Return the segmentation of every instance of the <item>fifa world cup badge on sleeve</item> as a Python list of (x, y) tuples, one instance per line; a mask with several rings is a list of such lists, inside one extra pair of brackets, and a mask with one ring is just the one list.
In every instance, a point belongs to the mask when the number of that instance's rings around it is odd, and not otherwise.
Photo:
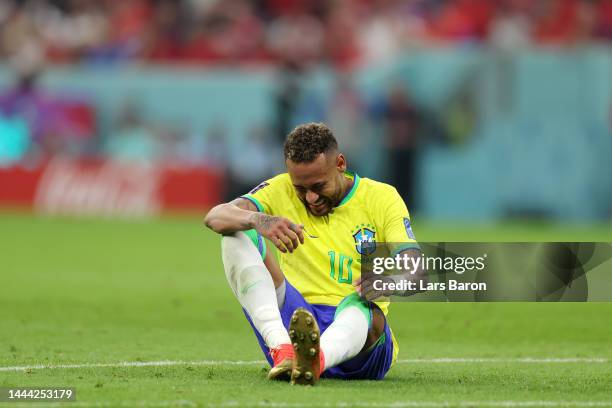
[(415, 236), (412, 230), (411, 225), (410, 219), (408, 217), (404, 217), (403, 219), (406, 232), (409, 238), (413, 240), (416, 240)]

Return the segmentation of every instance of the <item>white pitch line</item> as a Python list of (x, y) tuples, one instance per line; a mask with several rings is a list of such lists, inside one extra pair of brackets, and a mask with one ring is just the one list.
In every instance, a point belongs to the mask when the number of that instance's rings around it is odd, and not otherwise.
[[(130, 362), (129, 361), (109, 363), (60, 364), (17, 366), (0, 367), (0, 372), (17, 371), (40, 369), (69, 369), (94, 368), (148, 367), (163, 366), (179, 366), (183, 365), (192, 366), (240, 366), (266, 364), (266, 360), (211, 360), (189, 361), (178, 361), (167, 360), (163, 361), (148, 361), (142, 362), (138, 361)], [(610, 360), (606, 358), (539, 358), (525, 357), (523, 358), (440, 358), (418, 359), (402, 359), (397, 361), (398, 364), (445, 364), (468, 363), (505, 363), (514, 364), (518, 363), (535, 364), (576, 363), (606, 363)]]
[[(324, 403), (316, 403), (316, 406), (322, 408), (350, 408), (354, 407), (371, 408), (444, 408), (461, 407), (468, 408), (479, 407), (502, 408), (545, 408), (580, 407), (584, 408), (605, 407), (612, 407), (612, 402), (582, 401), (463, 401), (451, 402), (447, 401), (439, 402), (417, 401), (375, 402), (364, 402), (346, 401), (348, 402)], [(246, 407), (261, 408), (265, 407), (278, 408), (303, 408), (315, 406), (313, 404), (297, 403), (275, 403), (246, 404), (239, 403), (230, 405), (222, 404), (216, 405), (212, 404), (207, 406), (209, 408)]]
[[(322, 408), (350, 408), (354, 407), (373, 408), (441, 408), (462, 407), (466, 408), (473, 407), (508, 408), (537, 408), (584, 407), (612, 407), (612, 401), (455, 401), (393, 401), (369, 402), (349, 401), (341, 402), (323, 403), (316, 402), (316, 406)], [(301, 403), (267, 402), (253, 403), (231, 402), (227, 403), (203, 405), (210, 408), (249, 407), (257, 408), (261, 407), (282, 408), (302, 408), (314, 406), (313, 404)]]
[(272, 408), (302, 408), (316, 406), (322, 408), (350, 408), (354, 407), (373, 408), (441, 408), (462, 407), (466, 408), (473, 407), (508, 408), (533, 408), (588, 407), (612, 407), (612, 401), (512, 401), (507, 401), (409, 401), (387, 401), (375, 402), (343, 401), (327, 403), (321, 403), (317, 402), (315, 405), (306, 403), (274, 402), (266, 402), (252, 403), (234, 402), (204, 405), (210, 408), (250, 407), (257, 408), (271, 407)]
[(176, 361), (166, 360), (164, 361), (154, 361), (142, 362), (138, 361), (132, 362), (127, 361), (111, 363), (95, 363), (73, 364), (59, 364), (41, 365), (0, 367), (0, 372), (5, 371), (15, 371), (39, 369), (67, 369), (90, 368), (110, 368), (133, 367), (168, 366), (190, 365), (201, 366), (237, 365), (238, 366), (264, 364), (267, 362), (263, 360), (239, 361), (227, 360), (213, 360), (191, 361)]
[[(187, 400), (177, 400), (175, 401), (135, 401), (109, 402), (101, 401), (93, 402), (78, 401), (69, 403), (71, 407), (176, 407), (239, 408), (245, 407), (260, 408), (305, 408), (315, 406), (322, 408), (350, 408), (354, 407), (371, 408), (450, 408), (454, 407), (467, 408), (479, 407), (500, 408), (563, 408), (568, 407), (593, 408), (612, 407), (612, 401), (557, 401), (551, 400), (529, 401), (515, 401), (511, 400), (501, 401), (382, 401), (378, 402), (358, 401), (317, 402), (313, 403), (272, 402), (268, 401), (254, 402), (232, 401), (208, 404)], [(53, 403), (47, 406), (60, 406), (59, 404)], [(18, 403), (14, 406), (27, 406)]]
[(522, 358), (441, 358), (419, 359), (401, 359), (396, 362), (402, 364), (437, 363), (533, 363), (537, 364), (552, 363), (607, 363), (609, 360), (605, 358), (539, 358), (526, 357)]

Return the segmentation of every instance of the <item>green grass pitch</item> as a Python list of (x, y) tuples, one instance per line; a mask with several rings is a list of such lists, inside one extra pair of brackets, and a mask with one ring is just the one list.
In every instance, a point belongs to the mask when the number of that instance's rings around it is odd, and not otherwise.
[[(266, 381), (267, 369), (255, 339), (225, 281), (219, 256), (219, 238), (203, 228), (198, 218), (171, 218), (144, 222), (56, 219), (7, 212), (0, 214), (0, 386), (71, 386), (77, 389), (77, 402), (65, 406), (240, 406), (415, 407), (478, 406), (513, 407), (612, 406), (612, 303), (558, 304), (510, 303), (401, 303), (392, 305), (389, 320), (401, 346), (399, 363), (392, 368), (384, 382), (324, 380), (311, 389)], [(610, 225), (592, 228), (512, 225), (482, 227), (421, 225), (413, 226), (420, 240), (581, 240), (610, 241)], [(75, 367), (16, 369), (12, 367), (61, 364)], [(177, 361), (160, 366), (134, 366), (135, 362)]]

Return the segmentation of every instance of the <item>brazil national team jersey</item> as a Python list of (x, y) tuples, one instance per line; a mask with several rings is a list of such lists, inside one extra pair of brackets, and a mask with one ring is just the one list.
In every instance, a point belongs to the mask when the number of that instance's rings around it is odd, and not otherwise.
[[(288, 280), (303, 296), (311, 304), (319, 304), (336, 306), (348, 295), (355, 292), (353, 284), (360, 275), (361, 259), (360, 253), (361, 243), (371, 241), (382, 242), (405, 243), (402, 248), (418, 247), (411, 229), (408, 211), (401, 197), (392, 186), (347, 172), (346, 176), (353, 179), (353, 186), (338, 206), (327, 216), (315, 216), (308, 212), (304, 204), (298, 197), (287, 173), (281, 174), (262, 183), (244, 196), (255, 204), (260, 212), (287, 218), (297, 224), (303, 224), (307, 232), (304, 236), (305, 242), (292, 253), (279, 253), (280, 268)], [(377, 302), (386, 316), (388, 307), (388, 302)], [(308, 234), (317, 237), (312, 239)]]

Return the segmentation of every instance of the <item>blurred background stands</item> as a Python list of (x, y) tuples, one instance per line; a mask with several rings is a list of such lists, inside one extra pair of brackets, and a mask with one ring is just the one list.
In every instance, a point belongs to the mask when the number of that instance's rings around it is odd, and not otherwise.
[(353, 171), (394, 183), (413, 211), (436, 220), (496, 220), (514, 216), (578, 222), (596, 222), (610, 218), (612, 205), (609, 159), (612, 152), (612, 0), (348, 0), (344, 1), (256, 0), (105, 0), (0, 0), (0, 166), (34, 165), (51, 157), (107, 157), (115, 160), (213, 166), (226, 174), (227, 198), (233, 198), (283, 168), (280, 148), (285, 135), (296, 124), (310, 120), (327, 122), (336, 133)]

